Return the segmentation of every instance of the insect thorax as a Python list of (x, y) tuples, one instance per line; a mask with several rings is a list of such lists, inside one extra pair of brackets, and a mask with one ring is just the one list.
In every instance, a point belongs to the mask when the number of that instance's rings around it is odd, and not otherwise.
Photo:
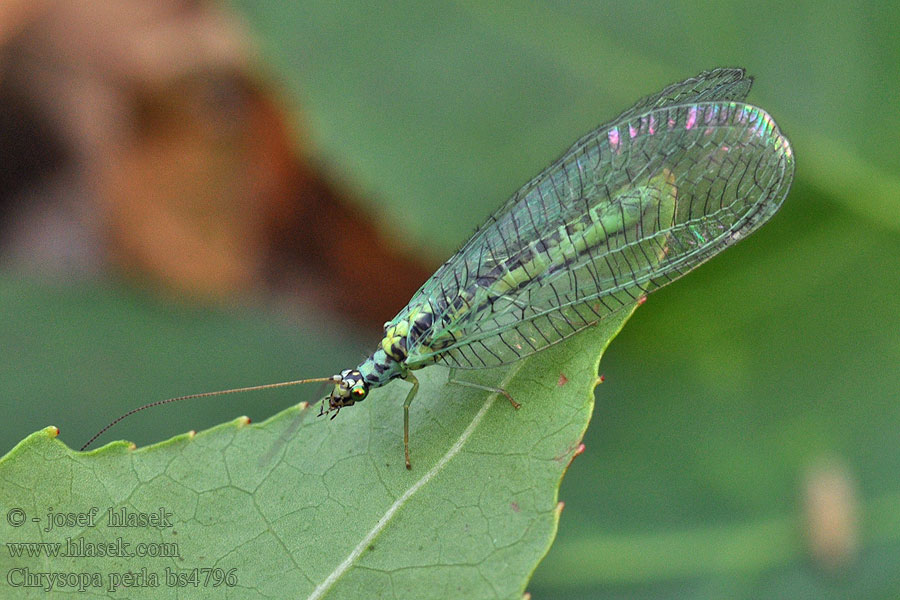
[(384, 385), (393, 379), (405, 377), (407, 369), (405, 365), (401, 362), (388, 355), (383, 349), (380, 348), (359, 365), (358, 369), (366, 383), (373, 387), (378, 387)]
[(443, 340), (436, 340), (432, 338), (433, 311), (429, 302), (407, 306), (392, 320), (385, 324), (384, 335), (377, 350), (358, 367), (368, 385), (377, 386), (384, 385), (392, 379), (406, 377), (407, 370), (420, 368), (431, 363), (409, 364), (407, 359), (412, 350), (421, 352), (423, 348), (439, 347), (445, 344)]

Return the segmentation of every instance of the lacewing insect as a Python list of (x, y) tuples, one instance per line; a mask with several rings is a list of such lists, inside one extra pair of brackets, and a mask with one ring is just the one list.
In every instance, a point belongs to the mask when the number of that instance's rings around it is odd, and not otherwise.
[[(323, 381), (335, 384), (319, 414), (333, 414), (366, 398), (370, 390), (400, 377), (413, 385), (404, 403), (404, 445), (406, 465), (409, 469), (409, 407), (419, 388), (413, 371), (437, 363), (456, 369), (488, 368), (514, 362), (557, 343), (619, 311), (643, 301), (647, 295), (683, 275), (757, 229), (778, 211), (791, 185), (795, 159), (789, 142), (765, 110), (743, 102), (753, 82), (742, 69), (720, 68), (674, 84), (650, 96), (577, 140), (563, 155), (516, 192), (487, 221), (464, 246), (429, 278), (401, 311), (384, 325), (384, 335), (374, 352), (359, 365), (334, 376), (184, 396), (155, 402), (128, 412), (95, 435), (82, 450), (118, 421), (147, 407), (191, 398)], [(508, 392), (450, 378), (455, 383), (501, 393), (518, 407)]]

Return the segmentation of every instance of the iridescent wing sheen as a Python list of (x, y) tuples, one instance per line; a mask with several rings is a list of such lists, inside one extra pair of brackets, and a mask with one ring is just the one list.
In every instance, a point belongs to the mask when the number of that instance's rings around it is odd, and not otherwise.
[(744, 69), (739, 68), (719, 68), (668, 86), (660, 92), (641, 99), (636, 104), (608, 122), (596, 128), (591, 134), (587, 134), (583, 139), (587, 139), (598, 130), (606, 130), (618, 123), (630, 120), (635, 116), (651, 110), (671, 105), (721, 101), (743, 101), (749, 92), (753, 82), (752, 77), (746, 77)]
[(790, 144), (764, 110), (736, 101), (746, 95), (750, 83), (739, 70), (718, 70), (669, 87), (578, 140), (567, 153), (520, 189), (468, 243), (430, 278), (393, 322), (414, 318), (413, 313), (431, 312), (425, 330), (415, 330), (409, 341), (407, 365), (413, 368), (434, 361), (461, 368), (483, 368), (515, 361), (574, 334), (675, 279), (756, 229), (777, 211), (790, 186), (794, 164)]

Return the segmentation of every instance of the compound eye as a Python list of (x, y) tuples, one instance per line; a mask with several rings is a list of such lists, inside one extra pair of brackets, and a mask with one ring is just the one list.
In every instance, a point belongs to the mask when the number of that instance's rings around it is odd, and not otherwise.
[(362, 387), (357, 387), (352, 390), (351, 394), (355, 399), (360, 400), (364, 398), (367, 394), (367, 390)]

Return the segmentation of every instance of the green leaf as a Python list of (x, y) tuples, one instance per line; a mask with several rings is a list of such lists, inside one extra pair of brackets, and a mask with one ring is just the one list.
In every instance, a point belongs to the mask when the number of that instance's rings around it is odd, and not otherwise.
[[(578, 450), (593, 409), (599, 356), (630, 315), (627, 310), (567, 342), (501, 370), (462, 373), (461, 377), (481, 384), (504, 386), (523, 406), (516, 412), (502, 396), (446, 383), (447, 370), (435, 366), (420, 371), (421, 392), (412, 406), (411, 446), (413, 471), (404, 469), (401, 404), (408, 387), (400, 381), (372, 392), (365, 402), (344, 410), (333, 422), (315, 418), (315, 409), (304, 405), (287, 410), (256, 426), (242, 418), (197, 434), (187, 434), (141, 449), (120, 441), (86, 453), (75, 452), (57, 440), (52, 426), (28, 437), (0, 461), (0, 504), (7, 512), (16, 507), (25, 518), (18, 528), (6, 523), (6, 544), (37, 542), (106, 544), (135, 551), (141, 543), (178, 551), (175, 558), (143, 557), (14, 557), (8, 545), (0, 569), (14, 575), (3, 580), (4, 595), (23, 591), (14, 587), (29, 573), (98, 573), (84, 585), (134, 584), (134, 589), (117, 589), (125, 597), (187, 597), (211, 595), (213, 584), (230, 575), (232, 597), (359, 598), (363, 597), (470, 598), (520, 598), (533, 571), (554, 540), (561, 507), (556, 498), (560, 480)], [(107, 512), (124, 510), (164, 516), (162, 526), (108, 527)], [(72, 514), (73, 523), (48, 528), (47, 513)], [(96, 507), (94, 526), (77, 520)], [(56, 591), (74, 591), (54, 579)], [(218, 569), (207, 582), (205, 569)]]

